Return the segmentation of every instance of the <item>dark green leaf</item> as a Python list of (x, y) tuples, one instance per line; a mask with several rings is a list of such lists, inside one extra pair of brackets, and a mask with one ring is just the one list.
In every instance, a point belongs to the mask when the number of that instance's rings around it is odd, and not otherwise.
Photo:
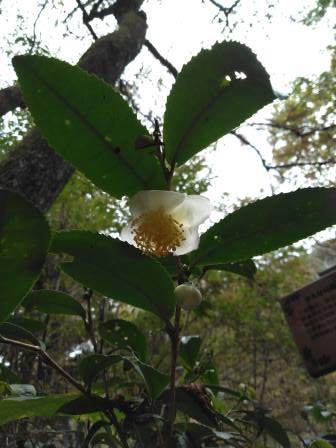
[(10, 384), (11, 383), (19, 383), (20, 381), (19, 377), (7, 367), (2, 364), (0, 364), (0, 381), (2, 381)]
[[(217, 427), (217, 418), (215, 413), (212, 408), (205, 405), (205, 401), (203, 394), (204, 393), (200, 394), (200, 389), (196, 388), (182, 386), (176, 388), (176, 406), (178, 410), (195, 420), (207, 426), (213, 427)], [(169, 401), (169, 395), (168, 391), (164, 393), (162, 398), (164, 402)]]
[[(181, 165), (198, 152), (235, 128), (260, 109), (275, 99), (269, 79), (268, 74), (250, 49), (244, 45), (237, 42), (225, 42), (216, 44), (209, 50), (203, 50), (187, 64), (183, 68), (176, 81), (168, 97), (164, 121), (164, 140), (168, 160), (173, 166), (176, 162)], [(245, 79), (234, 79), (237, 73), (244, 73)]]
[(13, 59), (13, 64), (17, 74), (25, 101), (28, 105), (36, 123), (50, 144), (58, 153), (86, 175), (98, 187), (118, 198), (124, 195), (130, 196), (140, 190), (164, 188), (164, 180), (157, 159), (153, 156), (151, 151), (137, 150), (136, 146), (141, 136), (148, 136), (148, 131), (138, 120), (126, 101), (109, 85), (79, 68), (55, 59), (34, 55), (36, 56), (18, 56)]
[(263, 420), (263, 427), (266, 432), (276, 441), (285, 448), (290, 448), (291, 444), (290, 445), (290, 441), (286, 432), (279, 422), (273, 419), (268, 417), (264, 417)]
[(2, 298), (0, 302), (0, 322), (8, 318), (11, 312), (15, 310), (23, 298), (32, 287), (37, 279), (43, 265), (49, 244), (50, 236), (49, 227), (42, 213), (34, 207), (27, 201), (19, 195), (13, 192), (5, 190), (0, 190), (0, 281)]
[(216, 384), (210, 384), (205, 386), (210, 389), (211, 389), (211, 391), (215, 393), (217, 392), (221, 392), (227, 395), (229, 395), (235, 398), (240, 399), (243, 397), (245, 398), (239, 390), (237, 390), (224, 386), (223, 386)]
[(201, 344), (201, 338), (197, 334), (192, 336), (183, 336), (180, 343), (179, 350), (179, 355), (188, 368), (192, 369), (194, 366), (197, 360)]
[[(90, 448), (90, 443), (91, 441), (99, 430), (104, 427), (109, 425), (108, 421), (100, 420), (98, 421), (97, 421), (91, 426), (85, 439), (81, 447), (82, 448)], [(95, 444), (91, 445), (94, 446), (94, 445)]]
[(142, 376), (146, 385), (147, 390), (152, 399), (155, 400), (159, 397), (164, 390), (168, 384), (170, 380), (169, 376), (162, 373), (150, 366), (141, 362), (134, 358), (127, 358), (137, 372)]
[(162, 266), (153, 259), (144, 255), (134, 247), (120, 240), (93, 233), (81, 231), (65, 231), (56, 234), (52, 245), (52, 252), (64, 252), (75, 257), (72, 263), (63, 263), (62, 267), (64, 271), (76, 280), (93, 289), (105, 295), (128, 304), (151, 312), (164, 319), (168, 319), (173, 315), (175, 308), (175, 301), (173, 284), (168, 274)]
[(96, 354), (94, 355), (90, 355), (86, 357), (81, 360), (78, 366), (78, 370), (79, 374), (82, 378), (86, 384), (92, 383), (100, 373), (101, 373), (106, 369), (110, 367), (118, 362), (122, 361), (122, 357), (115, 355), (110, 355)]
[(205, 271), (212, 270), (217, 270), (221, 271), (230, 272), (246, 277), (252, 280), (257, 270), (255, 263), (251, 260), (243, 260), (243, 261), (235, 263), (217, 264), (203, 267)]
[(202, 237), (199, 248), (192, 253), (192, 264), (204, 265), (233, 262), (246, 259), (257, 255), (261, 255), (268, 252), (293, 243), (324, 229), (336, 223), (336, 188), (306, 188), (294, 192), (277, 195), (260, 200), (248, 205), (229, 215), (209, 229)]
[(219, 384), (219, 380), (216, 366), (212, 360), (210, 360), (203, 364), (202, 368), (204, 369), (202, 373), (202, 378), (204, 382), (210, 384), (217, 385)]
[(29, 331), (24, 328), (14, 324), (7, 322), (0, 324), (0, 335), (6, 338), (20, 341), (25, 342), (27, 342), (34, 345), (35, 346), (39, 346), (41, 345), (41, 341), (40, 341)]
[(22, 317), (11, 317), (6, 321), (8, 322), (18, 326), (22, 327), (32, 333), (37, 333), (41, 332), (45, 329), (45, 325), (41, 322), (33, 319), (30, 319)]
[(72, 415), (82, 415), (102, 411), (107, 408), (109, 404), (108, 400), (98, 396), (92, 395), (90, 397), (82, 396), (78, 397), (71, 401), (69, 401), (59, 407), (57, 411), (59, 413), (67, 414)]
[(98, 445), (100, 448), (102, 444), (107, 446), (111, 448), (120, 448), (120, 444), (117, 440), (112, 434), (108, 433), (97, 433), (93, 438), (90, 444), (94, 447)]
[(143, 333), (139, 330), (137, 326), (130, 322), (124, 320), (118, 319), (114, 319), (103, 323), (99, 327), (99, 333), (102, 338), (111, 344), (115, 347), (126, 348), (130, 347), (139, 358), (143, 361), (146, 359), (147, 345), (146, 339)]
[(48, 417), (55, 415), (59, 407), (63, 404), (73, 399), (76, 396), (67, 394), (55, 395), (31, 398), (23, 397), (17, 397), (0, 400), (0, 425), (8, 423), (22, 418), (29, 417), (43, 416)]
[(68, 294), (59, 291), (49, 290), (40, 290), (36, 291), (33, 291), (26, 296), (22, 304), (28, 311), (35, 309), (41, 312), (49, 314), (72, 315), (80, 316), (81, 318), (85, 319), (86, 314), (84, 309), (81, 304)]
[(214, 309), (214, 305), (210, 302), (206, 300), (203, 300), (198, 307), (197, 307), (192, 311), (199, 317), (203, 317), (210, 318), (211, 316), (211, 314)]

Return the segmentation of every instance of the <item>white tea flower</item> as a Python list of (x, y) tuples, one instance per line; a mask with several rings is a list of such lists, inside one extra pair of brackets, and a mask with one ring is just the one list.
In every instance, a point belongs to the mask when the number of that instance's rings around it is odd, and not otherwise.
[(121, 239), (134, 245), (140, 249), (143, 253), (154, 255), (160, 257), (166, 256), (172, 253), (175, 255), (182, 255), (197, 249), (199, 242), (198, 228), (209, 216), (211, 212), (211, 205), (208, 199), (199, 195), (187, 195), (183, 193), (161, 190), (150, 190), (137, 192), (130, 200), (130, 208), (132, 220), (121, 232)]

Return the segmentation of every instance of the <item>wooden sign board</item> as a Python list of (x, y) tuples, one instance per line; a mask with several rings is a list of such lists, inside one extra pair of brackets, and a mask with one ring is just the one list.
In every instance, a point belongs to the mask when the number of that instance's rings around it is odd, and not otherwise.
[(301, 354), (308, 371), (312, 377), (318, 377), (336, 370), (336, 271), (323, 276), (314, 282), (280, 299), (280, 302), (290, 329)]

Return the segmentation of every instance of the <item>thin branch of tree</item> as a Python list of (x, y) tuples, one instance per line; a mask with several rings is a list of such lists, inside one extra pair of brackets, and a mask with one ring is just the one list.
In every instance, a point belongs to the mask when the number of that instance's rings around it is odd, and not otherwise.
[(240, 0), (238, 0), (234, 1), (232, 5), (229, 7), (225, 7), (217, 1), (215, 0), (209, 0), (213, 5), (217, 7), (220, 12), (224, 13), (225, 18), (226, 26), (229, 26), (229, 16), (240, 2)]
[(277, 123), (273, 122), (266, 122), (262, 123), (250, 123), (247, 125), (257, 127), (257, 126), (264, 127), (270, 127), (279, 129), (291, 132), (297, 136), (298, 137), (303, 138), (311, 135), (317, 132), (324, 132), (334, 128), (336, 128), (336, 124), (328, 125), (329, 126), (319, 127), (315, 128), (308, 131), (302, 131), (296, 128), (282, 124)]
[(34, 22), (33, 29), (33, 37), (29, 51), (30, 55), (33, 51), (36, 43), (36, 37), (37, 39), (36, 32), (37, 23), (40, 18), (42, 13), (46, 7), (49, 1), (50, 0), (45, 0), (45, 1), (41, 7), (36, 18)]
[(94, 40), (97, 40), (98, 38), (97, 34), (96, 34), (91, 25), (90, 22), (89, 16), (85, 9), (80, 0), (76, 0), (78, 7), (82, 12), (82, 16), (84, 25), (86, 26)]
[(160, 61), (161, 64), (166, 67), (171, 74), (176, 78), (178, 74), (178, 72), (176, 68), (165, 58), (161, 55), (151, 42), (146, 39), (144, 43), (144, 44), (153, 56)]
[(239, 139), (239, 141), (243, 144), (248, 146), (254, 150), (258, 156), (262, 164), (266, 171), (269, 171), (269, 169), (268, 165), (266, 161), (263, 157), (259, 149), (255, 146), (249, 141), (248, 141), (246, 137), (236, 131), (231, 131), (231, 135), (232, 135)]

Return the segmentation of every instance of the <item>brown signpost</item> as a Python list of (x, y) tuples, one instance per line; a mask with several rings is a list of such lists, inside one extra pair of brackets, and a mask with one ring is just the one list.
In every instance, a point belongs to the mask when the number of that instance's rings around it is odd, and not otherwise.
[(332, 270), (331, 273), (323, 275), (319, 279), (292, 293), (280, 299), (280, 302), (290, 329), (301, 354), (308, 371), (312, 377), (317, 377), (336, 370), (336, 270)]

